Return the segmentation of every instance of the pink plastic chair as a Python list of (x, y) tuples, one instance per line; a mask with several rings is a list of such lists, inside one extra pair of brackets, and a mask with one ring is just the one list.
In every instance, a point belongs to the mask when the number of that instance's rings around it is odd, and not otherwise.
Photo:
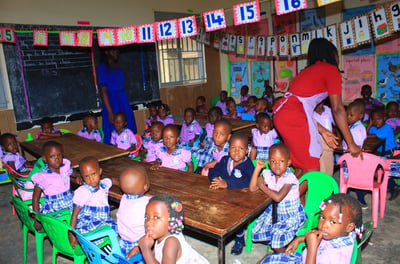
[(133, 135), (135, 136), (137, 142), (135, 150), (131, 151), (130, 154), (130, 155), (134, 155), (136, 158), (139, 154), (139, 150), (141, 149), (142, 144), (142, 140), (141, 136), (140, 136), (137, 134)]
[[(379, 199), (380, 201), (380, 217), (383, 218), (384, 214), (386, 200), (388, 179), (388, 173), (384, 173), (383, 169), (384, 165), (384, 161), (379, 157), (375, 155), (367, 153), (363, 153), (363, 160), (359, 157), (356, 158), (352, 157), (350, 153), (346, 153), (338, 161), (338, 165), (340, 165), (340, 193), (347, 193), (347, 188), (352, 188), (372, 191), (372, 218), (374, 222), (374, 228), (377, 228), (378, 216)], [(348, 178), (344, 178), (344, 167), (343, 162), (345, 162), (348, 169)], [(375, 172), (377, 172), (377, 181), (374, 180)], [(381, 166), (381, 168), (377, 167)]]

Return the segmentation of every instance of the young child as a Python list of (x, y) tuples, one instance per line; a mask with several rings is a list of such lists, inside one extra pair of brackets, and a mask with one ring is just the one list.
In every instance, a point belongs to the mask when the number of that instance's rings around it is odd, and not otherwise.
[(127, 125), (126, 116), (124, 112), (119, 112), (114, 115), (114, 124), (115, 130), (112, 131), (110, 143), (115, 146), (121, 149), (132, 151), (136, 149), (137, 140), (136, 140), (135, 136), (132, 131), (128, 128), (125, 126)]
[(119, 181), (120, 187), (123, 192), (118, 211), (116, 215), (117, 219), (118, 230), (120, 238), (119, 243), (121, 248), (121, 252), (129, 258), (137, 253), (139, 249), (134, 247), (138, 245), (138, 241), (145, 233), (144, 221), (146, 206), (150, 198), (149, 196), (143, 196), (149, 189), (148, 175), (143, 167), (139, 165), (135, 165), (124, 170), (121, 175)]
[(241, 113), (238, 113), (236, 105), (236, 103), (232, 97), (229, 97), (226, 101), (227, 116), (226, 114), (225, 117), (233, 119), (241, 119)]
[(379, 101), (378, 100), (371, 97), (372, 93), (372, 89), (370, 85), (363, 85), (361, 89), (361, 96), (365, 103), (365, 108), (368, 114), (372, 111), (378, 108), (383, 108), (384, 106), (384, 104), (383, 104)]
[(196, 110), (198, 107), (205, 106), (206, 104), (206, 98), (203, 96), (198, 96), (196, 99)]
[(256, 128), (251, 129), (252, 137), (252, 144), (253, 148), (251, 149), (250, 156), (250, 160), (261, 159), (268, 160), (269, 148), (273, 145), (275, 141), (278, 137), (278, 135), (276, 131), (273, 127), (272, 121), (269, 116), (265, 113), (259, 113), (256, 118)]
[(192, 108), (186, 108), (184, 112), (184, 120), (180, 133), (180, 140), (182, 144), (187, 145), (188, 145), (189, 148), (193, 147), (195, 141), (199, 138), (202, 131), (202, 128), (200, 124), (195, 120), (196, 114), (195, 110)]
[(247, 101), (247, 105), (248, 106), (244, 107), (245, 112), (250, 114), (255, 117), (256, 115), (256, 105), (257, 97), (255, 96), (250, 96)]
[(209, 169), (214, 167), (224, 156), (228, 155), (229, 145), (229, 141), (231, 134), (232, 126), (228, 120), (222, 119), (215, 122), (215, 126), (213, 132), (212, 143), (208, 145), (204, 148), (197, 152), (192, 153), (196, 156), (198, 166), (198, 170), (202, 175), (207, 176)]
[[(84, 184), (75, 190), (73, 200), (73, 210), (70, 225), (78, 231), (83, 234), (91, 231), (106, 225), (111, 226), (116, 232), (117, 230), (116, 224), (110, 215), (110, 209), (108, 201), (108, 192), (112, 185), (112, 180), (108, 178), (101, 179), (102, 170), (99, 165), (98, 160), (94, 157), (89, 156), (81, 159), (79, 166), (80, 174), (84, 182)], [(75, 244), (77, 244), (77, 239), (70, 232), (69, 238), (72, 248), (75, 248)]]
[[(44, 169), (42, 171), (32, 175), (32, 180), (34, 187), (32, 202), (33, 210), (37, 213), (47, 214), (65, 209), (72, 211), (73, 205), (73, 195), (70, 189), (70, 177), (72, 173), (71, 162), (68, 160), (63, 158), (63, 150), (62, 145), (54, 141), (47, 141), (43, 147), (43, 154), (42, 158), (45, 165)], [(43, 206), (39, 209), (39, 199), (41, 196), (43, 192), (45, 200)], [(34, 227), (39, 231), (42, 227), (40, 223), (35, 219)]]
[[(367, 137), (366, 127), (362, 124), (362, 119), (364, 115), (365, 109), (365, 107), (363, 103), (359, 101), (352, 101), (354, 102), (350, 103), (346, 110), (347, 114), (347, 120), (351, 134), (356, 145), (362, 148), (364, 142)], [(347, 145), (345, 141), (343, 139), (342, 146), (345, 151), (347, 149)]]
[[(212, 107), (208, 112), (208, 121), (205, 126), (205, 132), (207, 133), (204, 133), (201, 135), (200, 140), (201, 147), (206, 147), (207, 144), (211, 144), (212, 143), (213, 133), (214, 127), (216, 122), (221, 119), (223, 115), (222, 110), (218, 107)], [(206, 136), (207, 136), (207, 141), (204, 141)]]
[(241, 95), (240, 99), (240, 103), (244, 103), (245, 102), (249, 99), (250, 95), (248, 94), (249, 90), (249, 87), (247, 85), (243, 85), (240, 90), (240, 95)]
[(367, 138), (377, 138), (385, 140), (385, 148), (382, 152), (382, 146), (378, 147), (378, 151), (385, 153), (385, 155), (391, 155), (396, 146), (394, 139), (394, 133), (392, 128), (387, 124), (385, 124), (384, 119), (384, 110), (382, 109), (377, 109), (371, 113), (370, 120), (370, 122), (367, 128), (368, 135)]
[(303, 225), (306, 218), (305, 212), (299, 198), (299, 183), (297, 178), (291, 171), (289, 167), (291, 163), (289, 148), (285, 145), (281, 143), (272, 145), (269, 151), (269, 164), (270, 170), (263, 170), (263, 177), (259, 177), (261, 171), (266, 165), (265, 161), (261, 160), (257, 160), (256, 167), (252, 176), (249, 188), (253, 192), (259, 189), (272, 199), (272, 203), (257, 220), (252, 231), (252, 237), (253, 241), (268, 243), (276, 253), (284, 253), (286, 245), (290, 243), (295, 236), (297, 232)]
[(196, 115), (203, 117), (206, 117), (208, 113), (207, 110), (206, 106), (204, 105), (199, 105), (201, 106), (197, 106), (196, 109)]
[(158, 110), (156, 105), (152, 104), (148, 105), (149, 111), (150, 116), (146, 118), (146, 129), (150, 129), (152, 122), (153, 122), (157, 121), (158, 115)]
[(166, 104), (161, 104), (158, 108), (158, 114), (157, 121), (162, 122), (164, 125), (165, 126), (169, 124), (173, 124), (174, 122), (173, 116), (171, 115), (170, 114), (170, 110), (168, 105)]
[(271, 110), (275, 103), (275, 98), (273, 92), (273, 88), (269, 85), (269, 81), (265, 81), (264, 85), (265, 87), (265, 91), (263, 93), (262, 98), (265, 99), (270, 107), (269, 111), (270, 110)]
[(216, 107), (219, 107), (222, 111), (224, 116), (225, 115), (227, 114), (226, 106), (226, 102), (227, 96), (228, 96), (227, 91), (224, 90), (220, 92), (220, 100), (216, 103)]
[(146, 140), (143, 144), (143, 148), (140, 153), (141, 160), (144, 161), (148, 162), (152, 162), (156, 160), (156, 151), (158, 150), (164, 145), (162, 139), (162, 133), (164, 126), (164, 124), (158, 121), (154, 121), (156, 122), (153, 122), (150, 130), (151, 132), (151, 136), (150, 140)]
[(267, 113), (268, 111), (267, 106), (268, 108), (268, 104), (266, 100), (262, 98), (258, 98), (260, 99), (257, 99), (255, 107), (256, 113), (255, 112), (256, 117), (259, 113)]
[(397, 102), (391, 101), (386, 106), (386, 114), (387, 118), (385, 122), (387, 124), (393, 129), (395, 135), (398, 135), (396, 134), (400, 133), (400, 121), (399, 110), (399, 106)]
[[(362, 212), (359, 203), (351, 195), (339, 193), (331, 196), (321, 203), (320, 219), (318, 225), (318, 229), (309, 231), (303, 236), (296, 237), (289, 245), (284, 253), (271, 255), (262, 261), (262, 263), (291, 263), (295, 264), (308, 263), (351, 263), (355, 239), (356, 235), (361, 236), (362, 230)], [(303, 253), (294, 253), (298, 246), (301, 242), (306, 242), (307, 246)]]
[(96, 115), (90, 114), (86, 116), (85, 116), (83, 120), (83, 126), (84, 126), (78, 133), (79, 136), (92, 140), (99, 142), (101, 142), (101, 135), (98, 129), (98, 123)]
[(193, 164), (191, 160), (191, 152), (183, 148), (178, 144), (179, 139), (178, 128), (174, 125), (171, 124), (164, 127), (163, 132), (163, 140), (164, 146), (156, 151), (156, 161), (152, 165), (151, 170), (157, 170), (161, 166), (179, 170), (185, 170), (187, 165), (187, 172), (193, 172)]
[(186, 242), (182, 232), (184, 227), (183, 223), (184, 219), (184, 212), (182, 204), (179, 199), (170, 195), (163, 194), (151, 198), (146, 207), (145, 220), (145, 225), (146, 233), (139, 241), (140, 250), (146, 263), (209, 263), (206, 259), (197, 252)]
[(62, 135), (62, 134), (57, 128), (53, 126), (53, 122), (51, 118), (49, 117), (44, 117), (41, 121), (41, 130), (37, 133), (36, 138), (39, 139), (47, 139), (57, 137)]

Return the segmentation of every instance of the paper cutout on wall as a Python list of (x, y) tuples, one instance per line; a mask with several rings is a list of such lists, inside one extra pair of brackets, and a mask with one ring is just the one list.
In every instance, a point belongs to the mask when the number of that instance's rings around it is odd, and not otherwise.
[(376, 39), (378, 40), (387, 37), (391, 35), (391, 31), (388, 22), (385, 8), (375, 10), (371, 11), (370, 15), (370, 19), (372, 24), (372, 30)]
[(238, 62), (231, 62), (230, 65), (230, 75), (231, 87), (230, 94), (231, 96), (235, 96), (239, 95), (240, 89), (243, 85), (249, 85), (248, 78), (247, 62), (245, 61), (239, 62), (241, 61), (236, 61)]
[(300, 31), (311, 30), (313, 29), (325, 27), (326, 23), (325, 20), (325, 10), (324, 6), (319, 8), (312, 8), (304, 10), (299, 11), (299, 27)]
[(278, 16), (274, 14), (272, 15), (273, 27), (273, 34), (277, 35), (281, 34), (290, 33), (295, 33), (296, 31), (296, 14), (294, 13), (291, 13), (287, 14)]
[(132, 26), (128, 27), (118, 28), (116, 31), (117, 41), (118, 45), (126, 45), (131, 44), (136, 42), (136, 28), (135, 26)]
[(363, 55), (359, 56), (343, 56), (343, 70), (342, 97), (343, 101), (352, 101), (360, 96), (360, 90), (363, 85), (370, 85), (371, 87), (375, 87), (375, 56), (371, 55)]
[(265, 55), (265, 54), (266, 44), (265, 46), (266, 38), (263, 36), (258, 36), (257, 39), (257, 56), (264, 57)]
[(247, 50), (246, 55), (249, 56), (255, 56), (255, 52), (256, 48), (255, 46), (256, 44), (256, 40), (255, 36), (248, 36), (247, 39), (247, 44), (246, 42)]
[(60, 46), (75, 46), (76, 42), (76, 38), (75, 31), (61, 31), (60, 30), (59, 35)]
[(317, 38), (323, 38), (324, 36), (324, 32), (323, 28), (318, 28), (320, 29), (315, 29), (311, 31), (312, 37), (312, 39)]
[(199, 42), (203, 43), (204, 39), (205, 29), (202, 27), (198, 27), (197, 35), (196, 36), (196, 40)]
[(4, 27), (0, 28), (0, 42), (16, 43), (15, 42), (15, 36), (14, 29), (9, 27)]
[(395, 3), (391, 4), (389, 9), (390, 11), (389, 18), (391, 21), (391, 23), (393, 31), (399, 31), (400, 29), (400, 2)]
[(301, 46), (300, 35), (298, 34), (291, 34), (289, 35), (290, 45), (290, 54), (295, 57), (301, 55)]
[(397, 38), (391, 41), (386, 41), (376, 45), (376, 54), (393, 53), (399, 52), (400, 48), (400, 38)]
[(229, 50), (229, 44), (230, 34), (225, 33), (223, 36), (222, 41), (221, 47), (221, 51), (226, 52)]
[(233, 6), (234, 24), (237, 25), (252, 23), (260, 21), (260, 12), (259, 5), (258, 1), (253, 1), (251, 2), (238, 4)]
[(84, 47), (92, 47), (93, 37), (93, 31), (91, 30), (81, 30), (77, 31), (77, 46)]
[(307, 55), (308, 53), (308, 48), (310, 43), (312, 39), (312, 35), (311, 32), (303, 32), (300, 34), (301, 38), (301, 54), (303, 55)]
[(97, 31), (98, 45), (101, 47), (117, 45), (116, 44), (115, 29), (106, 28), (104, 29), (98, 29)]
[(323, 6), (333, 3), (340, 1), (341, 0), (318, 0), (317, 2), (318, 6)]
[(204, 45), (209, 46), (210, 46), (211, 34), (211, 32), (205, 32), (203, 41)]
[(261, 97), (264, 91), (264, 81), (269, 81), (270, 77), (270, 63), (265, 61), (259, 61), (261, 62), (256, 61), (258, 62), (251, 62), (251, 71), (252, 95), (259, 97)]
[(226, 22), (225, 18), (224, 9), (217, 9), (219, 10), (215, 10), (203, 13), (204, 22), (205, 26), (205, 29), (207, 32), (216, 30), (223, 29), (226, 27)]
[(46, 30), (33, 30), (33, 45), (42, 46), (48, 46), (48, 31)]
[(229, 37), (229, 47), (228, 51), (233, 52), (237, 51), (236, 50), (236, 36), (232, 34), (230, 34)]
[(324, 29), (324, 37), (330, 41), (333, 45), (334, 44), (336, 48), (337, 46), (337, 41), (338, 43), (337, 35), (337, 31), (336, 24), (334, 24), (329, 26), (325, 28)]
[(267, 36), (267, 48), (266, 52), (267, 57), (273, 57), (278, 55), (278, 40), (276, 36)]
[(294, 1), (286, 0), (275, 0), (275, 6), (277, 15), (280, 15), (292, 12), (303, 9), (307, 8), (307, 1), (305, 0), (298, 0)]
[(188, 16), (190, 17), (186, 17), (178, 19), (179, 30), (179, 34), (181, 38), (194, 36), (197, 34), (197, 30), (196, 17), (194, 16)]
[(145, 25), (141, 25), (137, 26), (137, 42), (140, 43), (148, 43), (155, 42), (156, 38), (155, 29), (154, 24), (143, 24)]
[(278, 35), (279, 43), (279, 56), (287, 56), (289, 55), (288, 50), (288, 36), (286, 35), (280, 35), (279, 37)]
[(214, 32), (213, 41), (213, 47), (216, 49), (220, 49), (221, 43), (220, 37), (220, 33), (217, 31)]
[(174, 20), (170, 20), (158, 22), (156, 24), (156, 28), (157, 40), (161, 40), (174, 39), (179, 37), (178, 24), (176, 19), (172, 19)]
[(377, 64), (376, 75), (377, 99), (384, 102), (395, 101), (400, 102), (400, 53), (393, 54), (382, 54), (376, 55)]
[(350, 49), (354, 47), (355, 45), (355, 40), (353, 30), (352, 20), (341, 22), (340, 27), (341, 45), (343, 50)]
[(243, 36), (237, 36), (237, 45), (236, 54), (239, 55), (245, 55), (245, 37)]
[(277, 92), (286, 92), (290, 84), (293, 80), (293, 79), (296, 75), (296, 64), (294, 60), (288, 61), (280, 60), (274, 62), (275, 64), (275, 89), (273, 89)]
[(371, 42), (372, 38), (371, 37), (369, 25), (367, 16), (362, 16), (354, 19), (354, 26), (355, 40), (356, 44), (362, 44)]

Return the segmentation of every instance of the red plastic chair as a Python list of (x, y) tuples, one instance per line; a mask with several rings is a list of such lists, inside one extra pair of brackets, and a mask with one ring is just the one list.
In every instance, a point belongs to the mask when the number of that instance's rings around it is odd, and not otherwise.
[(137, 134), (133, 135), (135, 136), (137, 142), (135, 150), (134, 150), (129, 153), (131, 157), (132, 156), (137, 157), (139, 154), (139, 152), (141, 148), (142, 144), (142, 140), (141, 136), (140, 136)]
[[(384, 214), (386, 200), (388, 179), (388, 173), (384, 173), (384, 161), (379, 157), (375, 155), (367, 153), (363, 153), (363, 160), (359, 157), (353, 158), (350, 153), (346, 153), (338, 161), (338, 165), (340, 165), (340, 193), (347, 193), (347, 188), (352, 188), (372, 191), (372, 218), (374, 222), (374, 228), (377, 228), (378, 216), (378, 207), (380, 202), (380, 217), (383, 218)], [(344, 178), (344, 166), (347, 166), (348, 170), (348, 177)], [(377, 177), (376, 181), (374, 180), (376, 171), (377, 173)], [(342, 165), (344, 161), (347, 165)]]

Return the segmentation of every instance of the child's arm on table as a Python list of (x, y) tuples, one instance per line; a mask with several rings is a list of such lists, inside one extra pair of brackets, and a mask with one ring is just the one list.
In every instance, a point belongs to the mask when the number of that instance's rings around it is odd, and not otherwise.
[(136, 149), (136, 144), (132, 144), (134, 145), (130, 145), (132, 146), (126, 150), (130, 152), (137, 150)]
[[(76, 228), (77, 219), (79, 214), (81, 210), (82, 209), (74, 205), (72, 214), (70, 224), (71, 227)], [(68, 234), (70, 244), (73, 249), (75, 249), (75, 244), (78, 244), (78, 242), (75, 236), (70, 232)]]
[[(39, 200), (41, 196), (42, 192), (42, 190), (40, 187), (36, 186), (34, 188), (32, 199), (32, 207), (34, 211), (34, 212), (39, 213), (40, 209)], [(42, 225), (37, 221), (36, 216), (35, 219), (34, 226), (37, 231), (39, 231), (42, 229)]]
[(320, 244), (322, 237), (322, 235), (320, 231), (316, 230), (311, 230), (307, 232), (305, 236), (305, 240), (307, 245), (307, 249), (306, 264), (315, 264), (316, 262), (316, 258), (319, 244)]
[(213, 161), (212, 161), (208, 163), (205, 164), (203, 168), (202, 172), (202, 174), (204, 170), (207, 170), (211, 168), (214, 168), (217, 163), (217, 161), (215, 160)]
[(219, 189), (228, 188), (228, 185), (226, 181), (220, 177), (217, 177), (213, 179), (209, 188), (212, 189)]

